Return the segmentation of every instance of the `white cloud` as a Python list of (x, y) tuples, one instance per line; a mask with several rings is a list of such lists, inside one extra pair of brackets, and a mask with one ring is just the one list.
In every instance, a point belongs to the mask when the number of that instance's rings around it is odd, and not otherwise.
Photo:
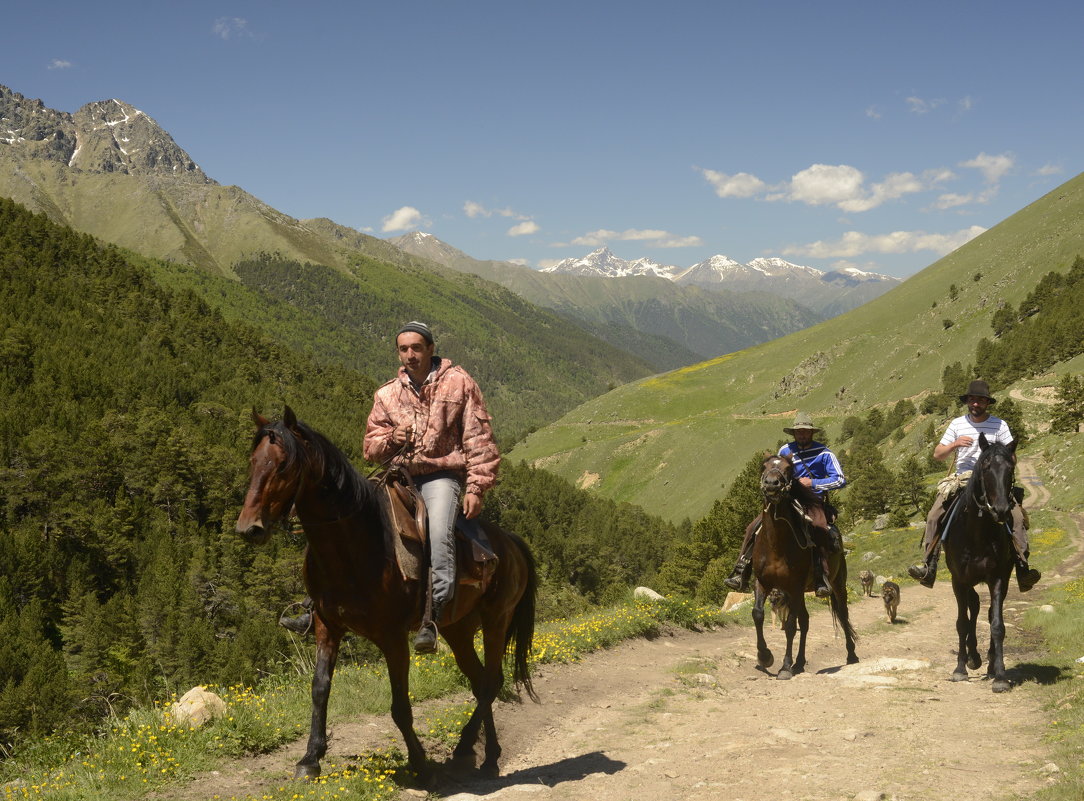
[(957, 102), (957, 109), (959, 113), (965, 113), (970, 111), (974, 106), (974, 101), (970, 96), (966, 96), (958, 101)]
[(533, 234), (540, 230), (539, 224), (531, 220), (527, 220), (514, 226), (507, 231), (507, 236), (519, 236)]
[(248, 28), (248, 23), (246, 19), (237, 17), (220, 17), (215, 20), (212, 27), (212, 33), (224, 40), (239, 36), (251, 37), (252, 35)]
[(403, 206), (382, 219), (382, 232), (386, 233), (405, 230), (429, 224), (429, 222), (418, 209), (410, 206)]
[(996, 183), (1007, 173), (1012, 169), (1015, 163), (1013, 156), (1007, 153), (996, 155), (989, 155), (984, 152), (969, 161), (961, 162), (958, 166), (977, 169), (982, 172), (987, 183)]
[(750, 173), (738, 173), (734, 175), (730, 175), (712, 170), (700, 169), (702, 173), (710, 184), (714, 187), (716, 194), (720, 197), (732, 197), (745, 198), (752, 197), (763, 192), (766, 188), (765, 182)]
[(912, 96), (905, 99), (910, 111), (917, 114), (925, 114), (946, 103), (945, 99), (940, 99), (926, 100), (916, 96)]
[(529, 215), (523, 215), (509, 208), (499, 209), (488, 209), (481, 204), (471, 201), (465, 201), (463, 208), (464, 212), (469, 218), (484, 217), (489, 218), (495, 215), (503, 217), (526, 221), (530, 219)]
[(507, 262), (521, 266), (529, 266), (529, 260), (522, 258), (512, 258), (510, 259), (506, 259)]
[(846, 165), (834, 165), (815, 164), (792, 176), (786, 195), (788, 199), (814, 205), (838, 205), (857, 200), (862, 196), (863, 173), (856, 168)]
[(854, 258), (869, 253), (894, 254), (931, 251), (939, 255), (944, 255), (956, 249), (985, 231), (983, 227), (975, 225), (950, 234), (931, 234), (921, 231), (898, 231), (886, 234), (871, 235), (851, 230), (835, 241), (818, 241), (803, 245), (790, 246), (783, 249), (783, 255), (819, 258)]
[(973, 194), (962, 195), (957, 193), (947, 193), (940, 196), (933, 204), (933, 208), (940, 210), (945, 210), (962, 206), (967, 205), (974, 202), (975, 198)]
[(652, 247), (672, 248), (701, 246), (702, 240), (697, 236), (691, 236), (681, 237), (664, 230), (652, 229), (628, 229), (622, 232), (605, 229), (599, 229), (573, 239), (570, 244), (574, 245), (592, 247), (601, 247), (611, 241), (639, 241), (650, 242)]
[(1035, 171), (1035, 175), (1040, 176), (1047, 176), (1060, 175), (1063, 171), (1063, 167), (1060, 165), (1047, 164)]
[(862, 171), (851, 165), (814, 164), (790, 176), (789, 180), (773, 186), (747, 173), (732, 175), (704, 169), (700, 170), (720, 197), (754, 197), (758, 195), (765, 201), (774, 202), (780, 201), (799, 202), (813, 206), (832, 205), (847, 213), (864, 212), (905, 196), (931, 190), (957, 177), (949, 168), (928, 169), (919, 174), (908, 172), (890, 173), (880, 181), (870, 184)]
[(71, 68), (73, 65), (71, 61), (53, 58), (46, 69), (50, 70), (65, 69)]
[(554, 266), (564, 260), (562, 259), (540, 259), (537, 263), (538, 268), (543, 269), (549, 268)]
[(881, 119), (882, 115), (881, 113), (875, 105), (871, 105), (866, 109), (865, 113), (867, 117), (874, 119)]

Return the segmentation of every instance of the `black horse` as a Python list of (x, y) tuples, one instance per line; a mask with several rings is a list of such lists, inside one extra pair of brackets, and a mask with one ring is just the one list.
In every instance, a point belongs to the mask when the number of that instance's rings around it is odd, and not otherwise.
[(992, 689), (996, 693), (1008, 691), (1012, 686), (1005, 673), (1003, 605), (1014, 563), (1011, 535), (1016, 442), (991, 444), (983, 433), (979, 435), (980, 453), (970, 479), (947, 513), (944, 531), (944, 550), (958, 607), (956, 627), (959, 639), (958, 664), (952, 675), (953, 681), (967, 681), (969, 669), (976, 670), (983, 664), (977, 648), (976, 626), (980, 600), (974, 586), (985, 581), (990, 591), (990, 643), (987, 658), (987, 677), (993, 679)]

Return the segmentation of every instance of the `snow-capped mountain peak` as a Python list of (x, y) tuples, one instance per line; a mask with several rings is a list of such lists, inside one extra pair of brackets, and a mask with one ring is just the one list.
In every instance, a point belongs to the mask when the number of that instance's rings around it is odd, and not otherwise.
[(617, 278), (647, 275), (672, 279), (678, 271), (677, 267), (661, 265), (647, 258), (642, 258), (630, 262), (618, 257), (606, 247), (602, 247), (581, 258), (569, 258), (542, 270), (542, 272), (593, 276), (600, 277)]

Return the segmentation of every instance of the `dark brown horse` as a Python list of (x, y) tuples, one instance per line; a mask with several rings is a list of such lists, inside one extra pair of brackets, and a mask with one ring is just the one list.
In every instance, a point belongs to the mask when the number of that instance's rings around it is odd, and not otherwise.
[[(809, 621), (804, 592), (813, 588), (813, 559), (818, 558), (815, 549), (807, 547), (806, 521), (795, 507), (795, 500), (804, 507), (820, 504), (814, 493), (795, 479), (793, 462), (786, 456), (769, 456), (763, 463), (760, 485), (765, 504), (761, 517), (761, 529), (756, 537), (752, 554), (752, 566), (756, 579), (752, 615), (756, 629), (759, 667), (766, 669), (774, 663), (774, 657), (765, 640), (763, 631), (765, 599), (772, 589), (784, 592), (789, 609), (783, 627), (786, 638), (786, 654), (777, 675), (777, 679), (789, 679), (805, 670), (805, 650)], [(844, 632), (848, 665), (859, 661), (855, 651), (855, 633), (849, 621), (846, 588), (847, 569), (844, 554), (840, 551), (829, 558), (830, 602), (833, 618)], [(793, 639), (799, 629), (800, 633), (797, 658), (793, 658)]]
[[(285, 518), (294, 508), (308, 539), (303, 570), (306, 586), (314, 603), (317, 656), (312, 685), (312, 719), (307, 750), (295, 768), (296, 777), (317, 777), (327, 747), (326, 722), (327, 704), (341, 637), (349, 630), (368, 638), (381, 650), (386, 661), (392, 692), (391, 714), (404, 739), (411, 767), (423, 776), (428, 772), (424, 750), (413, 728), (413, 717), (408, 691), (408, 632), (420, 624), (424, 595), (421, 581), (404, 581), (389, 545), (391, 538), (374, 483), (360, 476), (341, 451), (315, 430), (298, 421), (288, 406), (281, 422), (272, 423), (252, 412), (257, 426), (250, 462), (250, 485), (235, 530), (251, 543), (266, 542), (272, 524)], [(500, 562), (487, 590), (465, 585), (457, 587), (456, 602), (439, 626), (478, 703), (464, 728), (454, 754), (455, 761), (473, 766), (475, 745), (484, 726), (486, 755), (480, 769), (492, 775), (497, 773), (500, 750), (491, 708), (504, 682), (502, 658), (513, 647), (512, 676), (536, 701), (526, 661), (533, 640), (536, 579), (534, 560), (524, 540), (494, 526), (483, 526)], [(474, 635), (481, 627), (483, 659), (475, 652)]]
[(982, 582), (987, 584), (990, 595), (989, 621), (990, 625), (987, 677), (993, 680), (992, 689), (996, 694), (1010, 690), (1011, 684), (1005, 673), (1003, 604), (1015, 560), (1011, 544), (1012, 509), (1015, 500), (1012, 494), (1016, 443), (989, 443), (984, 433), (979, 435), (980, 453), (969, 480), (946, 515), (944, 550), (957, 603), (958, 664), (951, 677), (955, 681), (967, 681), (969, 669), (976, 670), (983, 664), (977, 648), (976, 627), (980, 601), (975, 585)]

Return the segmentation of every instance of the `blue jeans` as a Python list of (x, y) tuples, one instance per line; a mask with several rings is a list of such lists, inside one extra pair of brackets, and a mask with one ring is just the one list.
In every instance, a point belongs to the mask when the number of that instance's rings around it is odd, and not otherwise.
[(461, 483), (457, 474), (447, 471), (412, 477), (424, 500), (428, 517), (431, 577), (433, 588), (434, 617), (454, 596), (456, 580), (456, 552), (454, 528), (460, 509)]

